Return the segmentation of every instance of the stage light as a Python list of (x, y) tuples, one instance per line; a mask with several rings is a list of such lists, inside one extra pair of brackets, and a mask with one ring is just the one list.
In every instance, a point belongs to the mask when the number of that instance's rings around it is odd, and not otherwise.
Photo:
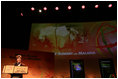
[(68, 6), (68, 10), (69, 10), (73, 7), (70, 6)]
[(43, 10), (39, 9), (39, 13), (43, 12), (41, 11)]
[(112, 6), (112, 4), (109, 4), (108, 7), (111, 8)]
[(95, 8), (98, 8), (99, 6), (100, 5), (95, 5)]
[(85, 5), (81, 5), (83, 6), (80, 8), (85, 9)]
[(21, 13), (21, 16), (23, 16), (23, 13)]
[(34, 11), (36, 9), (33, 7), (31, 7), (31, 11)]
[(59, 10), (59, 7), (55, 7), (55, 10)]
[(42, 9), (46, 11), (47, 9), (47, 7), (45, 7)]

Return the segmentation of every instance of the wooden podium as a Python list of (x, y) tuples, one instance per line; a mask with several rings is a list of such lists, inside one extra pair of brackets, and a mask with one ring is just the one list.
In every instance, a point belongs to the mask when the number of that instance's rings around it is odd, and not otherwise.
[(27, 74), (28, 72), (28, 66), (19, 66), (9, 65), (5, 65), (3, 69), (3, 72), (1, 73), (8, 74)]

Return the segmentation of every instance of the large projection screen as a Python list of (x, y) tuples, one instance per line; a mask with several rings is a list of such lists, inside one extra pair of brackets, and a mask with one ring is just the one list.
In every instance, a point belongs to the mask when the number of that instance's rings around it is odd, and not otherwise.
[(117, 52), (117, 21), (101, 21), (97, 22), (87, 22), (69, 23), (32, 23), (31, 33), (30, 35), (30, 39), (29, 50), (36, 51), (40, 51), (58, 53), (65, 53), (72, 52), (70, 53), (88, 54), (95, 54), (112, 55), (112, 54)]

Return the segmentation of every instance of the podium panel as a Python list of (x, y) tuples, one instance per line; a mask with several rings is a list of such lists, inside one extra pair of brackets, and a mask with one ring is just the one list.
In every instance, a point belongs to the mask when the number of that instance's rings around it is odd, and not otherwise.
[(13, 73), (14, 67), (14, 65), (6, 65), (5, 67), (4, 65), (3, 72), (4, 73), (10, 73), (8, 74)]
[(13, 73), (18, 74), (27, 74), (28, 72), (28, 66), (19, 66), (9, 65), (5, 65), (3, 69), (3, 72), (1, 73), (10, 74), (15, 74)]
[(22, 74), (20, 73), (25, 74), (28, 72), (28, 67), (26, 66), (15, 66), (14, 68), (14, 72), (12, 73), (17, 73)]

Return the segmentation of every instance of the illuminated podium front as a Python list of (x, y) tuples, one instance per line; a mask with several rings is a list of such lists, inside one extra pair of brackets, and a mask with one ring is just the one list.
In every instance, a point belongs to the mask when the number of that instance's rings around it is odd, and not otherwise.
[(19, 66), (9, 65), (5, 65), (3, 69), (3, 72), (1, 73), (8, 74), (27, 74), (28, 72), (28, 66)]

